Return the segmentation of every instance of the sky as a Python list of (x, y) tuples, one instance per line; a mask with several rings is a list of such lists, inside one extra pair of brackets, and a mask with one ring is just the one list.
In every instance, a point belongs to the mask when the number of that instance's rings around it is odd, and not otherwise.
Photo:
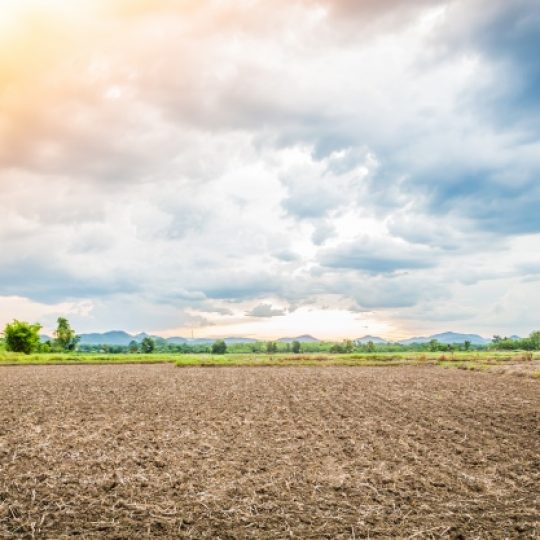
[(41, 322), (50, 333), (58, 316), (67, 316), (77, 331), (145, 331), (165, 336), (278, 338), (308, 333), (324, 339), (354, 338), (369, 334), (395, 339), (450, 330), (490, 335), (525, 335), (540, 327), (540, 5), (536, 0), (101, 0), (0, 0), (0, 326), (15, 318)]

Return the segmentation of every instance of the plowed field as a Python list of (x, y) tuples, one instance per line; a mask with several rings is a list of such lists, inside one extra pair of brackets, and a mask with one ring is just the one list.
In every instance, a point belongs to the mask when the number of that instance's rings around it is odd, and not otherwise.
[(535, 538), (540, 532), (540, 380), (429, 367), (371, 368), (183, 368), (160, 366), (61, 366), (0, 368), (0, 538), (60, 538), (70, 536), (86, 538), (380, 538)]

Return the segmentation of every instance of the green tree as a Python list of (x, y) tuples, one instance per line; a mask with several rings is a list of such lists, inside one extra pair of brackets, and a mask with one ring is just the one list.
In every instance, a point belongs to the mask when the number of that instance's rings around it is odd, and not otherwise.
[(277, 352), (277, 344), (274, 342), (270, 342), (272, 341), (266, 343), (266, 350), (268, 354), (272, 354)]
[(469, 351), (471, 348), (471, 341), (467, 340), (464, 343), (464, 347), (465, 351)]
[(51, 353), (53, 350), (52, 344), (50, 340), (48, 340), (43, 343), (40, 343), (40, 345), (38, 349), (38, 352), (43, 353)]
[(227, 345), (224, 340), (216, 340), (212, 345), (212, 354), (217, 354), (221, 355), (226, 353), (227, 351)]
[(431, 339), (429, 342), (428, 346), (430, 351), (434, 352), (439, 350), (440, 349), (440, 345), (437, 339)]
[(155, 349), (155, 343), (153, 339), (151, 337), (147, 336), (142, 340), (141, 345), (141, 351), (146, 354), (148, 354), (152, 353)]
[(129, 352), (132, 353), (137, 353), (139, 350), (139, 344), (134, 340), (133, 340), (129, 343), (128, 348)]
[(530, 334), (529, 339), (532, 343), (532, 347), (537, 350), (540, 349), (540, 331), (535, 331)]
[(59, 317), (57, 320), (57, 328), (54, 333), (54, 348), (64, 351), (73, 351), (78, 343), (80, 338), (71, 327), (69, 321), (63, 317)]
[(301, 346), (300, 342), (299, 342), (295, 340), (295, 341), (292, 342), (292, 352), (296, 354), (300, 353), (301, 351)]
[(375, 352), (375, 345), (373, 341), (369, 340), (367, 343), (367, 351), (371, 353)]
[(25, 354), (29, 354), (38, 349), (40, 342), (39, 332), (42, 328), (39, 323), (32, 324), (22, 321), (14, 320), (13, 322), (6, 325), (4, 331), (4, 336), (6, 348), (8, 351), (21, 352)]

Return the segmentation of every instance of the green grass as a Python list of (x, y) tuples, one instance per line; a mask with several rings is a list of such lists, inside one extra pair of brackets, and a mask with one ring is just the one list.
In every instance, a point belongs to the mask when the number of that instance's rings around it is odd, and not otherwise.
[(272, 355), (260, 354), (214, 355), (184, 355), (177, 357), (175, 364), (180, 367), (189, 366), (309, 366), (391, 366), (414, 365), (434, 365), (474, 370), (481, 370), (513, 360), (517, 362), (516, 354), (487, 352), (477, 353), (469, 353), (463, 352), (451, 354), (431, 353), (384, 353), (339, 355), (315, 353), (294, 355), (289, 353)]
[(168, 354), (155, 354), (143, 355), (121, 354), (87, 354), (67, 353), (35, 354), (27, 355), (16, 353), (4, 352), (0, 352), (0, 365), (68, 365), (91, 364), (147, 364), (174, 363), (175, 357)]
[(393, 365), (404, 365), (408, 361), (392, 356), (382, 355), (378, 357), (371, 356), (363, 358), (346, 355), (316, 354), (276, 354), (272, 355), (262, 354), (214, 355), (184, 355), (176, 358), (176, 365), (180, 367), (193, 366), (207, 367), (212, 366), (267, 366), (348, 366), (363, 365), (370, 366)]
[[(171, 363), (180, 367), (191, 366), (320, 366), (391, 366), (414, 365), (436, 365), (447, 368), (455, 368), (475, 370), (482, 370), (508, 362), (528, 360), (521, 353), (511, 352), (502, 352), (410, 353), (357, 353), (341, 355), (322, 353), (296, 354), (284, 353), (271, 355), (259, 353), (215, 355), (205, 354), (113, 354), (81, 354), (77, 353), (61, 354), (56, 353), (27, 355), (0, 351), (0, 365), (45, 365), (64, 364), (68, 365), (85, 364), (150, 364)], [(533, 358), (540, 359), (540, 353), (536, 353)]]

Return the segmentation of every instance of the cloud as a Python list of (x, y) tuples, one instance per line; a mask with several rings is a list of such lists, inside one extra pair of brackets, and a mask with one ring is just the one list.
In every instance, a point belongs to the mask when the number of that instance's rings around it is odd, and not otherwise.
[(540, 27), (540, 8), (535, 0), (520, 0), (510, 3), (499, 0), (488, 2), (484, 0), (476, 0), (468, 3), (460, 3), (453, 9), (449, 10), (449, 20), (443, 34), (448, 53), (453, 54), (473, 51), (480, 55), (489, 65), (492, 76), (477, 98), (483, 105), (481, 111), (487, 114), (499, 125), (513, 126), (521, 124), (525, 126), (538, 128), (538, 115), (540, 104), (540, 61), (534, 52)]
[(275, 308), (270, 304), (261, 303), (254, 307), (250, 310), (246, 312), (246, 315), (252, 317), (268, 318), (269, 317), (282, 316), (286, 314), (286, 310)]
[(356, 241), (340, 245), (334, 248), (329, 249), (322, 253), (320, 259), (321, 264), (326, 267), (340, 269), (352, 269), (362, 272), (377, 274), (393, 273), (402, 270), (409, 270), (430, 268), (437, 264), (434, 255), (427, 250), (396, 241), (390, 242), (384, 239), (361, 238)]
[[(218, 325), (280, 310), (266, 300), (301, 309), (369, 309), (405, 328), (429, 312), (438, 320), (476, 311), (493, 324), (506, 321), (520, 334), (517, 311), (493, 311), (494, 304), (508, 308), (505, 292), (521, 277), (534, 275), (530, 261), (540, 234), (539, 202), (538, 59), (534, 54), (539, 20), (537, 2), (437, 1), (278, 0), (228, 2), (84, 0), (66, 6), (53, 1), (43, 7), (33, 0), (21, 0), (0, 24), (0, 200), (0, 295), (23, 297), (25, 302), (47, 305), (91, 303), (91, 313), (72, 315), (81, 329), (188, 330), (190, 324)], [(534, 296), (533, 284), (519, 283), (521, 297)], [(467, 322), (482, 328), (482, 319), (471, 315)], [(0, 308), (9, 318), (11, 303)], [(437, 311), (426, 309), (436, 299)]]

